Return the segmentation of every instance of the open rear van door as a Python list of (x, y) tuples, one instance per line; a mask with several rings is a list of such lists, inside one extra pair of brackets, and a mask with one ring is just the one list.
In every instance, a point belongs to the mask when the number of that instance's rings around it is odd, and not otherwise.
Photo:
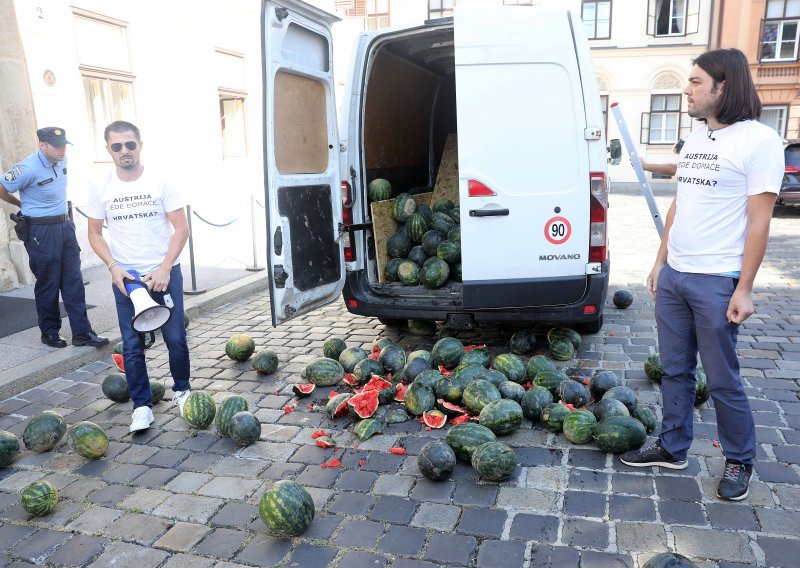
[(339, 146), (334, 92), (331, 25), (340, 18), (297, 0), (265, 0), (262, 16), (264, 99), (264, 152), (269, 274), (272, 320), (275, 325), (319, 307), (340, 297), (345, 277), (341, 226), (342, 212), (339, 166)]

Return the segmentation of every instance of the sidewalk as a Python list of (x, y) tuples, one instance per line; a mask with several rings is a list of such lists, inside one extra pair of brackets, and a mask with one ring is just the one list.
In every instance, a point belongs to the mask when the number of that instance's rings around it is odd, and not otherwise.
[[(115, 344), (121, 340), (111, 286), (110, 272), (102, 265), (83, 270), (87, 304), (95, 307), (88, 309), (88, 316), (96, 333), (110, 339), (109, 345), (99, 349), (90, 347), (76, 347), (71, 345), (71, 333), (68, 319), (64, 317), (61, 333), (67, 340), (69, 346), (60, 349), (48, 347), (40, 343), (40, 330), (35, 326), (20, 332), (0, 338), (0, 399), (7, 398), (69, 372), (111, 353)], [(199, 267), (195, 268), (195, 291), (206, 290), (200, 294), (185, 293), (185, 309), (191, 319), (223, 305), (256, 293), (267, 293), (268, 283), (266, 270), (252, 272), (242, 268)], [(34, 298), (33, 284), (0, 294), (7, 297)], [(191, 292), (193, 288), (189, 263), (184, 263), (182, 267), (185, 291)], [(0, 314), (1, 317), (13, 317), (13, 314)]]

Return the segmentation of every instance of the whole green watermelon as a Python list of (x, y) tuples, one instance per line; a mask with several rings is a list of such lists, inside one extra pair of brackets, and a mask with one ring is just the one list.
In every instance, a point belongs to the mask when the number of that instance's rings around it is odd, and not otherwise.
[(237, 334), (230, 338), (226, 344), (225, 349), (226, 355), (231, 359), (238, 362), (246, 361), (255, 351), (256, 346), (254, 340), (248, 334)]
[[(345, 372), (353, 372), (356, 363), (362, 359), (355, 361), (349, 370), (338, 361), (324, 357), (313, 360), (306, 366), (300, 376), (317, 386), (330, 386), (338, 384), (344, 377)], [(340, 361), (347, 354), (349, 350), (345, 350), (340, 357)]]
[(20, 449), (19, 439), (14, 433), (3, 430), (0, 430), (0, 467), (4, 467), (10, 465), (16, 458)]
[(68, 443), (73, 450), (80, 455), (89, 459), (96, 459), (105, 455), (109, 445), (109, 440), (107, 435), (103, 429), (94, 423), (87, 421), (81, 421), (71, 427), (67, 436)]
[(277, 356), (273, 351), (265, 349), (258, 352), (253, 359), (252, 364), (252, 368), (258, 373), (268, 375), (273, 373), (277, 370), (279, 362)]
[(59, 442), (66, 432), (66, 424), (62, 416), (56, 412), (48, 410), (30, 419), (23, 432), (23, 441), (26, 448), (35, 452), (43, 452), (51, 449)]
[(262, 520), (270, 529), (275, 536), (299, 536), (308, 528), (314, 519), (315, 509), (312, 497), (304, 487), (291, 480), (281, 480), (274, 483), (271, 488), (266, 491), (262, 497), (259, 508), (259, 514)]
[(368, 195), (370, 203), (389, 199), (391, 195), (391, 186), (390, 182), (382, 178), (376, 178), (369, 182), (368, 187)]
[(57, 489), (51, 482), (44, 480), (38, 480), (26, 486), (21, 493), (21, 503), (26, 512), (34, 516), (43, 516), (49, 514), (55, 507), (58, 501), (58, 493)]
[(514, 449), (506, 444), (499, 442), (488, 442), (479, 446), (472, 454), (471, 462), (473, 467), (483, 479), (491, 481), (502, 481), (509, 478), (513, 474), (517, 464), (517, 458)]
[(183, 409), (183, 415), (184, 419), (192, 428), (199, 429), (206, 429), (214, 420), (216, 412), (216, 406), (214, 400), (208, 393), (201, 391), (192, 391), (186, 399)]
[(238, 412), (244, 411), (248, 411), (248, 403), (241, 395), (233, 395), (225, 398), (220, 404), (215, 416), (215, 424), (217, 432), (223, 436), (230, 436), (230, 421), (232, 416)]

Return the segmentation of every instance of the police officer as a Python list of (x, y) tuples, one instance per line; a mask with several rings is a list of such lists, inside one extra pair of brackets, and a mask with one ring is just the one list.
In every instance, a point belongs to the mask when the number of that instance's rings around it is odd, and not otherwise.
[[(87, 316), (83, 280), (80, 270), (80, 250), (75, 234), (75, 226), (68, 216), (66, 192), (67, 182), (66, 135), (64, 128), (46, 127), (37, 131), (39, 150), (29, 155), (6, 172), (0, 182), (0, 199), (21, 208), (24, 222), (29, 224), (24, 242), (29, 258), (29, 266), (36, 279), (34, 291), (42, 343), (51, 347), (66, 347), (66, 341), (60, 334), (61, 321), (58, 303), (60, 291), (69, 318), (73, 345), (98, 347), (108, 344), (108, 339), (98, 336), (92, 329)], [(19, 191), (19, 197), (11, 195)]]

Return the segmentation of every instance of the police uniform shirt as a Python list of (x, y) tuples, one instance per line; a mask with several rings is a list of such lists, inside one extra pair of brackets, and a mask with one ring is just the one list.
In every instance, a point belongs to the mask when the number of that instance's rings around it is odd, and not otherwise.
[(40, 149), (22, 160), (5, 173), (1, 183), (11, 194), (19, 191), (22, 213), (27, 216), (36, 217), (43, 217), (63, 215), (67, 213), (66, 193), (67, 181), (67, 158), (54, 164), (50, 163)]

